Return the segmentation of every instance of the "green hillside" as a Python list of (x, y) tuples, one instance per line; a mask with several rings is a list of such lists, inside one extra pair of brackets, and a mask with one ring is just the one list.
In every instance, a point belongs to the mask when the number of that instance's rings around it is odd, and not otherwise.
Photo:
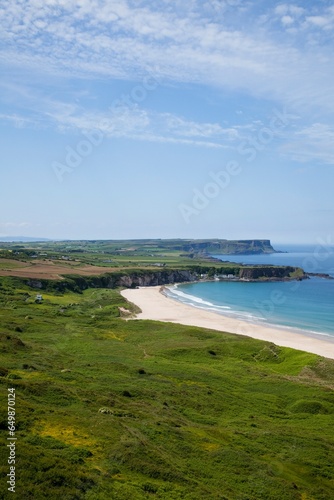
[(146, 499), (303, 500), (327, 500), (334, 497), (333, 465), (334, 461), (333, 423), (334, 419), (334, 362), (320, 357), (244, 337), (191, 327), (148, 321), (123, 321), (118, 307), (134, 310), (115, 290), (89, 289), (81, 293), (44, 293), (41, 305), (35, 302), (35, 293), (16, 279), (2, 278), (0, 290), (1, 458), (1, 499), (13, 498), (13, 494), (6, 491), (7, 457), (7, 388), (16, 388), (17, 449), (17, 499), (45, 499), (135, 500)]

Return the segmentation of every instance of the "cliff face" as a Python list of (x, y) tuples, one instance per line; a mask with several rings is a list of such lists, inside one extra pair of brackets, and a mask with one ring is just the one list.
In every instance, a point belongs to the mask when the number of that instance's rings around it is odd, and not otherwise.
[(275, 251), (270, 242), (270, 240), (238, 240), (236, 241), (226, 241), (226, 243), (221, 245), (220, 252), (228, 254), (259, 254), (274, 253)]
[(239, 275), (239, 279), (246, 279), (251, 280), (264, 278), (269, 279), (281, 279), (290, 278), (290, 274), (296, 271), (296, 268), (288, 266), (282, 267), (258, 266), (260, 267), (250, 267), (240, 268)]
[(215, 274), (231, 274), (237, 278), (245, 280), (259, 280), (263, 279), (272, 280), (278, 280), (293, 279), (290, 273), (295, 273), (296, 279), (304, 279), (307, 277), (301, 269), (296, 275), (297, 269), (289, 266), (281, 267), (262, 266), (246, 267), (239, 266), (228, 268), (214, 268), (202, 267), (190, 270), (173, 270), (151, 271), (143, 271), (115, 272), (99, 276), (84, 277), (80, 276), (67, 276), (63, 281), (27, 279), (23, 281), (32, 288), (42, 290), (50, 290), (63, 292), (66, 290), (71, 290), (79, 293), (84, 290), (90, 288), (115, 288), (119, 287), (132, 288), (139, 286), (155, 286), (186, 282), (196, 281), (200, 278), (201, 274), (205, 274), (208, 278), (213, 278)]
[(198, 280), (198, 273), (186, 270), (164, 270), (166, 271), (144, 272), (132, 272), (127, 274), (121, 273), (112, 273), (99, 276), (86, 277), (78, 276), (69, 276), (64, 280), (60, 281), (44, 280), (26, 280), (27, 285), (35, 289), (51, 289), (59, 291), (72, 290), (78, 292), (90, 288), (115, 288), (119, 287), (134, 288), (138, 286), (155, 286), (194, 281)]
[(186, 282), (194, 281), (198, 279), (197, 274), (189, 271), (183, 270), (177, 271), (165, 271), (154, 273), (146, 273), (142, 275), (136, 275), (134, 274), (127, 276), (120, 277), (117, 286), (125, 287), (129, 288), (133, 288), (137, 286), (152, 286), (163, 285)]

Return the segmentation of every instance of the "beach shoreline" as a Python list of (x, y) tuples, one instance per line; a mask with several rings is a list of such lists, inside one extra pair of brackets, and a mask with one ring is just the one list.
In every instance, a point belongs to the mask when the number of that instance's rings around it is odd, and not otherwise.
[(316, 338), (303, 333), (295, 332), (288, 328), (269, 325), (262, 325), (248, 321), (240, 320), (220, 314), (191, 306), (178, 301), (160, 292), (164, 288), (158, 285), (153, 287), (141, 287), (134, 289), (125, 289), (121, 291), (122, 296), (139, 307), (142, 312), (136, 315), (136, 319), (143, 319), (176, 323), (185, 325), (194, 326), (251, 337), (260, 340), (269, 341), (283, 347), (287, 347), (308, 352), (329, 358), (334, 360), (334, 342), (329, 341)]

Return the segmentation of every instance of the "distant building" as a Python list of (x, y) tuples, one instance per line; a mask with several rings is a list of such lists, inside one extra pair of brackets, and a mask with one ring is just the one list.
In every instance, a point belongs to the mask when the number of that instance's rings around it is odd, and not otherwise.
[(43, 299), (42, 295), (38, 294), (37, 293), (35, 300), (36, 303), (40, 303), (44, 300)]

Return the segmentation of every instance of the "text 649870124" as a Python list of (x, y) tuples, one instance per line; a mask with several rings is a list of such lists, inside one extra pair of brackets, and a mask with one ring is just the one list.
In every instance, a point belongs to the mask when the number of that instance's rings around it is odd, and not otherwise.
[(15, 388), (8, 388), (8, 425), (9, 437), (6, 439), (10, 442), (7, 445), (9, 452), (8, 458), (9, 472), (7, 476), (8, 491), (15, 493), (16, 479), (16, 441), (17, 439), (15, 435), (16, 426), (16, 414), (15, 407), (16, 401)]

